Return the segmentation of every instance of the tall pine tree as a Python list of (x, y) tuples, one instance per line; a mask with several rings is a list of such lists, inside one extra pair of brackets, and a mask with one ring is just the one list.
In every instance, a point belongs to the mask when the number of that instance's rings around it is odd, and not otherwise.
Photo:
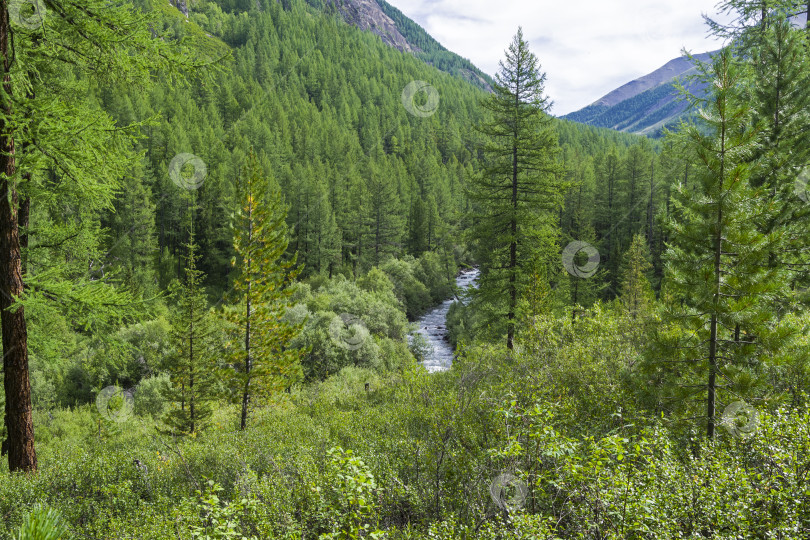
[[(52, 271), (35, 276), (22, 268), (22, 249), (28, 245), (28, 218), (35, 204), (75, 204), (89, 212), (112, 207), (112, 200), (121, 180), (129, 171), (134, 156), (131, 144), (138, 127), (116, 122), (89, 101), (75, 97), (90, 95), (97, 84), (113, 81), (143, 88), (156, 73), (182, 62), (168, 39), (155, 39), (155, 23), (127, 3), (111, 5), (104, 0), (84, 0), (80, 2), (38, 1), (37, 6), (46, 5), (45, 13), (37, 12), (40, 24), (15, 24), (10, 15), (10, 10), (30, 7), (24, 3), (0, 0), (0, 65), (2, 84), (0, 103), (0, 213), (0, 302), (2, 329), (6, 440), (1, 448), (7, 452), (11, 471), (35, 471), (37, 467), (30, 391), (28, 335), (25, 300), (40, 296), (34, 301), (59, 298), (58, 305), (71, 309), (78, 305), (105, 312), (127, 301), (112, 292), (107, 281), (84, 276), (61, 282), (64, 266), (49, 261)], [(29, 263), (35, 254), (29, 251)]]
[(558, 155), (559, 147), (552, 119), (547, 113), (550, 103), (544, 93), (545, 75), (541, 72), (537, 57), (532, 54), (520, 28), (507, 50), (505, 60), (501, 62), (493, 93), (482, 103), (491, 118), (478, 128), (491, 141), (485, 146), (486, 164), (482, 174), (473, 178), (470, 183), (469, 195), (476, 205), (473, 234), (481, 267), (477, 300), (496, 333), (505, 333), (507, 348), (513, 349), (517, 310), (521, 298), (531, 286), (531, 263), (551, 264), (557, 252), (558, 226), (556, 222), (557, 211), (561, 205), (564, 187)]
[(687, 399), (705, 391), (706, 434), (711, 439), (715, 434), (717, 405), (727, 397), (745, 394), (756, 375), (749, 368), (755, 359), (761, 359), (773, 342), (767, 338), (774, 318), (765, 299), (783, 285), (784, 279), (779, 270), (765, 265), (772, 239), (749, 225), (767, 211), (768, 204), (763, 192), (750, 186), (750, 167), (747, 160), (755, 145), (755, 130), (750, 127), (750, 103), (744, 96), (746, 83), (741, 66), (727, 47), (716, 56), (711, 66), (698, 65), (704, 79), (714, 91), (705, 99), (693, 98), (700, 111), (704, 126), (688, 126), (683, 128), (684, 150), (697, 165), (694, 175), (695, 186), (688, 191), (681, 184), (674, 195), (669, 248), (667, 254), (667, 295), (675, 295), (667, 307), (667, 321), (671, 324), (660, 331), (666, 349), (677, 368), (671, 368), (681, 376), (678, 381)]
[(305, 351), (289, 348), (289, 343), (300, 333), (301, 325), (292, 325), (285, 316), (291, 304), (291, 296), (294, 291), (293, 281), (300, 271), (295, 256), (290, 260), (284, 260), (288, 244), (287, 210), (278, 188), (263, 172), (257, 158), (251, 155), (240, 185), (241, 204), (234, 221), (234, 247), (237, 254), (233, 262), (238, 274), (234, 282), (234, 288), (238, 301), (232, 310), (227, 311), (229, 321), (234, 327), (236, 336), (230, 347), (233, 370), (227, 372), (230, 385), (241, 404), (240, 429), (245, 429), (250, 408), (257, 397), (270, 395), (288, 388), (302, 379), (301, 358)]
[(214, 341), (216, 329), (203, 284), (205, 277), (204, 273), (197, 269), (197, 247), (194, 234), (195, 192), (190, 193), (192, 203), (189, 213), (189, 241), (187, 245), (187, 260), (183, 282), (174, 284), (173, 296), (177, 302), (171, 320), (172, 331), (171, 335), (175, 345), (174, 354), (169, 357), (163, 368), (169, 374), (171, 385), (167, 390), (165, 396), (168, 401), (177, 405), (164, 416), (164, 421), (173, 431), (190, 434), (200, 430), (212, 413), (211, 403), (216, 394), (216, 362)]

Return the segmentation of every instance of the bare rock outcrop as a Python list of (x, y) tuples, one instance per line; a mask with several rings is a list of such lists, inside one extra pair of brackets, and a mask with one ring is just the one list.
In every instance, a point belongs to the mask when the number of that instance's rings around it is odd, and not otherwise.
[(175, 7), (182, 13), (187, 19), (189, 15), (188, 0), (169, 0), (170, 4)]
[(329, 4), (333, 4), (347, 22), (363, 30), (369, 30), (380, 36), (385, 43), (401, 51), (418, 53), (419, 49), (411, 45), (403, 35), (399, 32), (394, 21), (387, 15), (383, 11), (375, 0), (329, 0)]

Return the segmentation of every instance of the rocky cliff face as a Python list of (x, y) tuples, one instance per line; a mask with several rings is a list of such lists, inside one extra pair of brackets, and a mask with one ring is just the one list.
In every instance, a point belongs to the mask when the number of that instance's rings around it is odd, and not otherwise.
[(348, 23), (352, 24), (363, 30), (371, 31), (378, 35), (387, 44), (401, 51), (410, 52), (418, 52), (419, 48), (413, 47), (400, 32), (391, 18), (385, 14), (375, 0), (329, 0), (329, 3), (337, 9)]
[(182, 13), (187, 19), (189, 15), (188, 2), (187, 0), (169, 0), (170, 4), (178, 9)]

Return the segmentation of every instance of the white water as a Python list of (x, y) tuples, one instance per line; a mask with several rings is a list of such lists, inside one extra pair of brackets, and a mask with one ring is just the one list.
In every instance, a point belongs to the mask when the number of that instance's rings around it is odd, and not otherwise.
[[(450, 307), (456, 300), (452, 298), (445, 301), (416, 321), (418, 327), (417, 332), (423, 336), (431, 349), (422, 363), (429, 372), (446, 371), (451, 367), (454, 356), (454, 351), (447, 340), (446, 317)], [(462, 272), (457, 278), (456, 282), (462, 301), (466, 300), (466, 292), (471, 287), (475, 287), (479, 273), (477, 269)]]

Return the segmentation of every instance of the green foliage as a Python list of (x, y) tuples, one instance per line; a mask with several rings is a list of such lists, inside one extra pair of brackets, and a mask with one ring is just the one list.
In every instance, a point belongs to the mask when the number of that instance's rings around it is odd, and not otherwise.
[(417, 265), (417, 261), (410, 259), (391, 260), (380, 268), (386, 274), (394, 285), (394, 290), (399, 300), (405, 307), (406, 314), (411, 321), (418, 316), (425, 312), (433, 303), (430, 292), (425, 284), (414, 275)]
[(70, 537), (68, 529), (58, 512), (53, 509), (39, 506), (37, 506), (23, 518), (23, 523), (14, 539), (17, 540), (66, 540)]
[[(98, 432), (90, 409), (56, 411), (50, 425), (40, 417), (42, 468), (38, 476), (6, 475), (0, 485), (0, 510), (9, 520), (0, 526), (0, 536), (18, 530), (24, 507), (38, 501), (60, 512), (69, 526), (101, 538), (140, 535), (152, 538), (193, 538), (192, 534), (289, 539), (306, 534), (362, 537), (360, 531), (384, 531), (389, 538), (510, 538), (598, 536), (609, 538), (698, 535), (755, 537), (770, 530), (787, 536), (810, 523), (804, 502), (807, 486), (801, 471), (807, 466), (810, 417), (804, 408), (759, 410), (759, 428), (753, 438), (737, 441), (723, 429), (715, 441), (684, 439), (669, 418), (647, 418), (633, 407), (633, 396), (640, 384), (632, 364), (622, 359), (637, 357), (619, 313), (596, 309), (593, 315), (573, 322), (567, 317), (542, 323), (543, 348), (516, 347), (520, 355), (505, 356), (503, 347), (468, 349), (450, 373), (429, 375), (413, 370), (394, 376), (349, 367), (325, 381), (294, 390), (287, 402), (258, 410), (246, 431), (234, 431), (235, 407), (222, 406), (214, 413), (210, 430), (173, 442), (154, 435), (151, 423), (134, 416), (124, 430)], [(505, 515), (494, 505), (488, 488), (496, 476), (507, 470), (527, 484), (527, 498), (520, 508)]]
[[(207, 300), (203, 284), (204, 274), (197, 269), (197, 248), (194, 239), (193, 217), (189, 227), (189, 238), (185, 278), (181, 284), (175, 283), (171, 291), (177, 302), (172, 319), (172, 338), (175, 347), (171, 356), (167, 357), (162, 367), (170, 376), (170, 384), (163, 387), (165, 399), (175, 406), (165, 414), (163, 420), (171, 430), (180, 433), (193, 433), (202, 428), (212, 413), (211, 404), (218, 390), (215, 353), (217, 332), (213, 313), (208, 309)], [(191, 212), (193, 216), (193, 199)]]
[(234, 396), (241, 401), (242, 407), (240, 428), (244, 430), (252, 400), (288, 389), (302, 377), (300, 359), (306, 350), (290, 348), (290, 344), (300, 332), (303, 322), (293, 323), (286, 317), (287, 310), (292, 306), (291, 299), (294, 289), (293, 281), (300, 271), (294, 258), (288, 261), (283, 259), (288, 245), (286, 220), (287, 209), (283, 204), (279, 190), (262, 172), (255, 157), (251, 155), (240, 185), (242, 203), (234, 222), (234, 246), (238, 259), (233, 260), (239, 271), (234, 286), (238, 305), (226, 312), (234, 337), (229, 346), (231, 367), (224, 372)]
[(220, 500), (220, 493), (225, 490), (212, 480), (207, 480), (204, 491), (196, 490), (197, 499), (185, 499), (177, 510), (177, 517), (188, 529), (190, 533), (190, 538), (204, 540), (216, 540), (233, 538), (239, 540), (251, 540), (257, 537), (249, 537), (239, 534), (239, 516), (244, 512), (251, 509), (251, 505), (255, 505), (255, 501), (246, 499), (230, 502)]
[(491, 78), (473, 65), (469, 60), (463, 59), (445, 48), (413, 21), (404, 16), (400, 11), (384, 0), (378, 0), (378, 4), (386, 15), (393, 19), (398, 29), (409, 42), (421, 50), (416, 55), (429, 64), (449, 73), (466, 78), (473, 84), (488, 90), (492, 83)]
[[(772, 17), (767, 29), (758, 36), (759, 46), (748, 52), (754, 55), (751, 97), (755, 105), (753, 122), (760, 132), (753, 154), (749, 157), (752, 167), (751, 185), (765, 189), (775, 206), (756, 220), (757, 229), (773, 237), (769, 266), (781, 265), (786, 269), (795, 289), (805, 287), (804, 272), (795, 270), (803, 265), (810, 209), (806, 201), (806, 174), (810, 144), (810, 134), (807, 129), (810, 100), (810, 83), (806, 50), (807, 30), (796, 30), (783, 14), (776, 12)], [(801, 310), (792, 291), (782, 291), (787, 294), (774, 295), (770, 300), (773, 310)]]
[(394, 284), (385, 272), (376, 267), (373, 267), (369, 272), (357, 279), (357, 286), (366, 291), (374, 293), (382, 293), (389, 294), (394, 292), (395, 288)]
[(383, 532), (375, 529), (374, 522), (378, 519), (374, 500), (377, 496), (377, 487), (374, 476), (360, 458), (353, 455), (352, 451), (337, 447), (327, 450), (328, 465), (321, 478), (321, 483), (311, 488), (317, 496), (317, 516), (322, 523), (321, 527), (332, 531), (319, 535), (320, 539), (349, 540), (364, 538), (380, 539), (384, 537)]
[(625, 256), (622, 281), (621, 300), (622, 304), (633, 319), (650, 313), (655, 297), (647, 275), (652, 266), (649, 260), (649, 248), (644, 238), (637, 234)]
[(541, 72), (537, 58), (529, 49), (520, 29), (511, 43), (496, 79), (495, 92), (481, 103), (490, 116), (479, 128), (489, 141), (483, 148), (487, 161), (482, 173), (473, 177), (467, 193), (475, 205), (471, 217), (478, 261), (481, 265), (480, 285), (476, 293), (479, 309), (486, 310), (486, 323), (491, 327), (487, 333), (494, 338), (506, 332), (508, 348), (512, 348), (518, 302), (525, 297), (528, 286), (527, 279), (533, 266), (546, 266), (552, 260), (559, 232), (554, 220), (561, 204), (565, 184), (562, 180), (558, 140), (547, 112), (550, 100), (544, 95), (545, 75)]
[(408, 331), (407, 320), (389, 279), (383, 272), (375, 268), (354, 283), (344, 279), (336, 279), (319, 288), (316, 294), (299, 295), (296, 306), (289, 312), (290, 319), (304, 324), (303, 330), (290, 346), (310, 351), (302, 360), (305, 379), (310, 380), (321, 380), (347, 366), (355, 366), (381, 370), (398, 370), (412, 361), (411, 355), (400, 347)]
[(149, 415), (156, 419), (161, 417), (165, 410), (168, 404), (166, 396), (171, 385), (171, 380), (167, 373), (145, 378), (140, 381), (136, 389), (135, 408), (135, 413), (139, 415)]
[[(684, 378), (669, 376), (669, 382), (684, 385), (679, 400), (690, 400), (705, 388), (707, 435), (714, 434), (716, 401), (726, 405), (749, 393), (756, 384), (757, 370), (751, 368), (765, 360), (770, 351), (780, 347), (775, 314), (765, 299), (780, 292), (788, 284), (784, 267), (767, 264), (778, 232), (764, 233), (750, 226), (752, 217), (763, 218), (772, 210), (762, 190), (750, 185), (750, 168), (745, 159), (751, 152), (756, 132), (750, 128), (750, 106), (740, 94), (745, 85), (742, 68), (726, 49), (715, 58), (714, 65), (702, 67), (705, 78), (712, 81), (714, 93), (710, 100), (704, 101), (703, 119), (712, 130), (706, 135), (695, 127), (684, 127), (685, 152), (697, 160), (697, 186), (690, 189), (680, 185), (673, 199), (672, 239), (667, 256), (666, 319), (658, 334), (665, 354), (684, 367), (678, 369)], [(687, 406), (690, 416), (694, 416), (694, 410)], [(718, 386), (718, 376), (724, 383)]]
[[(441, 538), (445, 539), (799, 537), (810, 527), (808, 508), (808, 315), (801, 304), (805, 208), (789, 195), (804, 157), (806, 52), (802, 36), (774, 20), (738, 67), (726, 54), (709, 72), (718, 83), (702, 105), (707, 123), (661, 145), (550, 119), (539, 66), (519, 32), (483, 111), (475, 103), (486, 95), (463, 80), (469, 67), (428, 39), (390, 6), (384, 7), (434, 62), (463, 77), (452, 77), (335, 19), (320, 1), (194, 1), (188, 20), (169, 4), (138, 0), (149, 16), (94, 0), (87, 5), (101, 14), (85, 23), (104, 42), (99, 56), (68, 25), (78, 6), (63, 6), (45, 28), (54, 41), (23, 43), (17, 53), (35, 72), (15, 68), (12, 81), (35, 95), (14, 94), (19, 135), (20, 185), (33, 201), (28, 262), (31, 366), (40, 472), (24, 476), (0, 467), (0, 538), (12, 538), (60, 514), (66, 535), (93, 538)], [(454, 294), (457, 266), (481, 263), (483, 290), (475, 303), (455, 303), (447, 318), (451, 341), (464, 345), (448, 372), (429, 374), (414, 361), (425, 354), (423, 341), (408, 342), (409, 320)], [(757, 423), (746, 440), (719, 429), (712, 440), (697, 436), (692, 403), (678, 399), (704, 389), (704, 347), (715, 340), (718, 406), (743, 396), (756, 406)], [(202, 59), (232, 51), (226, 70), (194, 85), (179, 86), (153, 69), (183, 56), (145, 58), (168, 43), (183, 43)], [(166, 173), (173, 155), (191, 150), (200, 153), (210, 172), (190, 203)], [(90, 402), (95, 390), (110, 383), (135, 389), (136, 416), (109, 423)], [(559, 246), (577, 240), (591, 243), (600, 251), (600, 271), (587, 280), (565, 274), (559, 262)], [(432, 117), (414, 117), (401, 107), (401, 89), (413, 79), (431, 81), (442, 98)], [(170, 398), (188, 404), (192, 370), (208, 428), (174, 408), (178, 438), (154, 429)], [(504, 473), (526, 487), (506, 510), (492, 494)], [(110, 49), (109, 13), (134, 26), (121, 51)], [(30, 144), (49, 121), (63, 131), (48, 132), (45, 143), (65, 165)], [(231, 391), (233, 404), (213, 395), (212, 373)], [(227, 322), (210, 320), (212, 302)], [(516, 186), (517, 200), (496, 194)], [(181, 275), (173, 297), (161, 295)], [(506, 348), (501, 338), (516, 329)]]

